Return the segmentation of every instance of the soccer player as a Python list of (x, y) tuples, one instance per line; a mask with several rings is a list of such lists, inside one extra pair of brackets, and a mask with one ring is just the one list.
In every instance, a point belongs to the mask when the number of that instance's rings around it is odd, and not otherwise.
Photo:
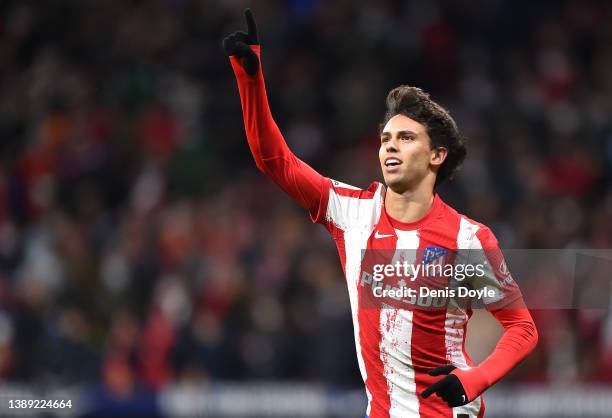
[[(223, 46), (229, 57), (238, 85), (248, 143), (258, 168), (309, 212), (313, 222), (323, 224), (335, 240), (348, 286), (358, 363), (368, 397), (367, 416), (372, 418), (391, 417), (432, 417), (475, 418), (484, 416), (484, 405), (481, 394), (504, 376), (530, 353), (537, 343), (537, 331), (515, 283), (510, 276), (494, 236), (489, 228), (460, 214), (443, 202), (434, 191), (434, 187), (451, 177), (466, 155), (464, 140), (450, 114), (416, 87), (402, 86), (392, 89), (387, 98), (387, 110), (380, 135), (379, 158), (385, 185), (375, 182), (364, 190), (324, 177), (294, 155), (288, 147), (270, 112), (260, 62), (260, 49), (255, 22), (251, 10), (245, 10), (248, 32), (235, 32), (223, 40)], [(512, 304), (501, 303), (498, 297), (485, 299), (486, 307), (503, 326), (504, 332), (494, 351), (480, 365), (474, 365), (464, 349), (466, 325), (472, 312), (470, 308), (446, 307), (435, 309), (415, 305), (368, 305), (366, 294), (371, 294), (376, 286), (366, 265), (364, 253), (388, 250), (411, 250), (425, 262), (444, 258), (458, 249), (482, 250), (487, 262), (485, 274), (475, 288), (493, 288)]]

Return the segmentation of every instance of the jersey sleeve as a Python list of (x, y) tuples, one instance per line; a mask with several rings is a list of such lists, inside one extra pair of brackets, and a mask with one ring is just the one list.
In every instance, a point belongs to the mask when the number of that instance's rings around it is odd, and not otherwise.
[(513, 279), (507, 266), (497, 240), (489, 228), (481, 227), (475, 233), (475, 243), (472, 247), (470, 257), (473, 263), (482, 263), (484, 272), (482, 276), (473, 278), (471, 285), (477, 289), (485, 288), (494, 290), (495, 296), (485, 298), (484, 302), (487, 310), (500, 322), (504, 329), (503, 334), (492, 353), (478, 366), (466, 369), (457, 369), (453, 372), (460, 380), (470, 401), (475, 399), (484, 391), (498, 381), (520, 363), (536, 346), (538, 339), (538, 333), (529, 311), (525, 305), (519, 287)]
[[(326, 212), (329, 191), (332, 186), (331, 180), (321, 175), (306, 163), (297, 158), (287, 145), (278, 127), (273, 118), (269, 107), (261, 65), (257, 73), (253, 77), (247, 74), (240, 63), (238, 58), (231, 56), (230, 61), (237, 81), (243, 113), (243, 117), (248, 143), (258, 169), (267, 175), (283, 190), (308, 211), (313, 222), (321, 222)], [(260, 59), (260, 46), (252, 45), (252, 49)]]
[(501, 309), (491, 311), (495, 318), (502, 324), (504, 331), (493, 352), (478, 366), (466, 369), (456, 369), (452, 372), (459, 378), (470, 401), (474, 400), (483, 392), (497, 382), (521, 362), (537, 345), (538, 333), (528, 309)]

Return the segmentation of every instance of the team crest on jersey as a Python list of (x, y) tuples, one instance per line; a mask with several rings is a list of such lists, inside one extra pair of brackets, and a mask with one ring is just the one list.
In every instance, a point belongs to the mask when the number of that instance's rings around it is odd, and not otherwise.
[(425, 265), (446, 265), (446, 258), (448, 254), (448, 250), (440, 247), (433, 246), (429, 246), (424, 248), (423, 252), (422, 263)]

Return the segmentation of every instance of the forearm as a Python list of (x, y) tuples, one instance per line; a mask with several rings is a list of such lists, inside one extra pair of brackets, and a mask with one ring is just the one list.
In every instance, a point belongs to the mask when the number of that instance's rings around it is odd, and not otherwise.
[[(319, 210), (325, 199), (323, 195), (325, 190), (324, 184), (327, 180), (313, 169), (294, 155), (287, 145), (279, 129), (272, 116), (269, 106), (261, 66), (253, 76), (246, 73), (238, 58), (231, 56), (230, 61), (237, 81), (243, 113), (244, 124), (249, 147), (258, 168), (301, 205), (309, 211), (314, 220), (318, 218)], [(251, 45), (252, 49), (260, 59), (260, 45)]]
[(498, 381), (516, 366), (535, 348), (538, 338), (538, 333), (529, 311), (524, 309), (503, 309), (492, 312), (495, 317), (504, 327), (504, 332), (495, 349), (479, 366), (466, 370), (456, 369), (453, 373), (459, 378), (469, 399), (472, 400)]
[[(237, 81), (243, 113), (244, 122), (248, 143), (258, 168), (266, 174), (270, 174), (270, 168), (266, 161), (277, 159), (284, 159), (290, 161), (296, 158), (290, 150), (273, 118), (269, 107), (266, 90), (261, 67), (255, 75), (251, 76), (246, 73), (235, 56), (229, 58)], [(253, 45), (252, 48), (260, 58), (260, 49), (259, 45)]]

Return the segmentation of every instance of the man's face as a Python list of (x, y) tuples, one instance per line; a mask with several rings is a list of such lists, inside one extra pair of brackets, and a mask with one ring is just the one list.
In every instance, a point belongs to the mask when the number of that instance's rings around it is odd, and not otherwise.
[(428, 175), (435, 181), (435, 174), (432, 170), (432, 166), (439, 166), (443, 161), (446, 154), (444, 149), (432, 150), (430, 138), (424, 125), (404, 115), (396, 115), (387, 122), (380, 136), (381, 144), (379, 152), (380, 163), (386, 185), (394, 191), (400, 193), (416, 188)]

